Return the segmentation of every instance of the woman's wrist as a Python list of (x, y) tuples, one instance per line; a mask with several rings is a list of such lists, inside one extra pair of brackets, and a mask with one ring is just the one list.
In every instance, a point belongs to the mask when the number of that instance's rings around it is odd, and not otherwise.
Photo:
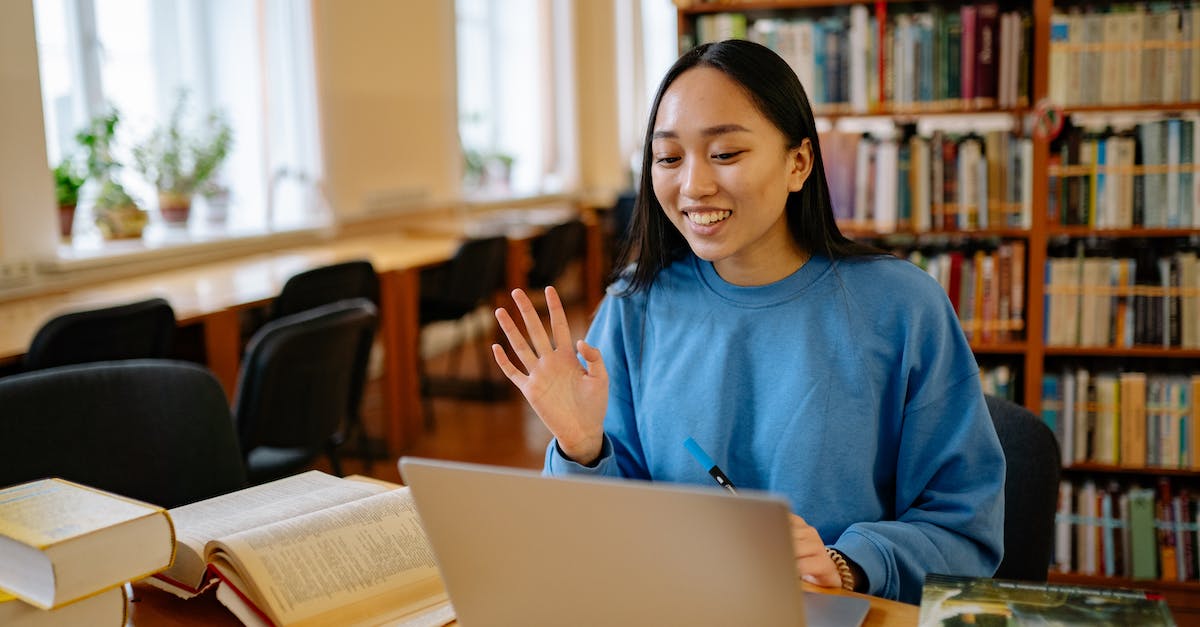
[(595, 467), (603, 451), (603, 433), (595, 441), (584, 444), (566, 444), (560, 439), (556, 439), (558, 451), (564, 458), (586, 467)]

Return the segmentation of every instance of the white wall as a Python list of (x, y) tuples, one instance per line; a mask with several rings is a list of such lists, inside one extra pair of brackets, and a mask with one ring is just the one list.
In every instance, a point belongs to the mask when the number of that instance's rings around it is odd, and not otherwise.
[(461, 163), (458, 140), (455, 86), (454, 3), (450, 0), (430, 2), (396, 2), (392, 0), (312, 0), (320, 116), (329, 200), (340, 219), (366, 215), (374, 208), (384, 212), (407, 203), (445, 205), (457, 202)]
[(47, 164), (32, 1), (0, 1), (0, 131), (0, 259), (23, 260), (52, 255), (56, 246), (57, 230), (57, 212), (52, 180)]

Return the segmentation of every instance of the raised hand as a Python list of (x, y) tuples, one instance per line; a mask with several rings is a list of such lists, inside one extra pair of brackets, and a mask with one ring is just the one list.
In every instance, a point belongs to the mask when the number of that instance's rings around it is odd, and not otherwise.
[[(575, 461), (585, 465), (593, 463), (601, 452), (603, 440), (603, 423), (608, 397), (608, 376), (599, 350), (580, 340), (572, 347), (571, 334), (562, 302), (553, 286), (545, 289), (551, 332), (549, 336), (533, 304), (522, 289), (513, 290), (512, 295), (528, 333), (528, 340), (522, 333), (506, 309), (497, 309), (495, 315), (512, 349), (525, 371), (516, 367), (499, 344), (493, 344), (492, 349), (497, 364), (512, 383), (517, 386), (540, 418), (555, 437), (562, 452)], [(587, 363), (586, 369), (579, 364), (579, 355)]]
[(835, 564), (829, 556), (817, 530), (799, 516), (790, 514), (797, 573), (804, 581), (820, 586), (838, 588), (842, 586), (841, 577)]

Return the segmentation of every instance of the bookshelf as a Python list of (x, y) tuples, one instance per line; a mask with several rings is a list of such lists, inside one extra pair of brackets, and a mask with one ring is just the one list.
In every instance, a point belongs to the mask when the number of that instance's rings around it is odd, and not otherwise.
[[(1105, 403), (1095, 398), (1094, 380), (1119, 387), (1119, 372), (1141, 373), (1156, 386), (1180, 385), (1187, 404), (1172, 407), (1152, 398), (1138, 410), (1179, 422), (1177, 455), (1166, 460), (1121, 462), (1120, 453), (1096, 455), (1101, 443), (1065, 460), (1064, 479), (1080, 486), (1090, 478), (1106, 493), (1109, 484), (1158, 490), (1163, 479), (1177, 497), (1183, 489), (1195, 571), (1187, 581), (1133, 579), (1119, 574), (1052, 573), (1052, 580), (1150, 588), (1164, 592), (1176, 612), (1200, 619), (1200, 505), (1200, 438), (1183, 430), (1191, 423), (1199, 433), (1200, 368), (1200, 284), (1192, 255), (1200, 246), (1200, 3), (1072, 2), (1049, 0), (962, 3), (828, 0), (676, 0), (680, 51), (705, 41), (738, 36), (773, 47), (798, 70), (823, 130), (821, 143), (837, 217), (846, 235), (879, 243), (928, 268), (933, 258), (935, 278), (960, 272), (968, 259), (985, 276), (993, 301), (964, 299), (963, 276), (944, 282), (987, 379), (989, 370), (1011, 368), (1011, 396), (1037, 413), (1063, 419), (1063, 400), (1045, 392), (1047, 382), (1086, 370), (1079, 410), (1092, 421)], [(973, 44), (987, 27), (996, 43), (989, 68), (978, 57), (968, 74), (961, 48)], [(1124, 282), (1095, 278), (1153, 265), (1180, 282), (1152, 285), (1130, 275)], [(834, 171), (861, 171), (866, 162), (874, 173), (896, 170), (896, 180), (839, 181)], [(1146, 327), (1153, 316), (1138, 308), (1154, 305), (1162, 313), (1179, 302), (1174, 322), (1164, 313), (1160, 329)], [(1061, 282), (1069, 265), (1098, 282)], [(1002, 267), (1009, 283), (999, 290)], [(1114, 491), (1109, 507), (1123, 503)], [(975, 25), (966, 35), (964, 19)]]

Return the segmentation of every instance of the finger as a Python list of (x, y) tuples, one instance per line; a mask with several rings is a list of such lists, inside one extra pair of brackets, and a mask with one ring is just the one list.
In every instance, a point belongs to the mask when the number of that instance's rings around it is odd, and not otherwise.
[(577, 350), (584, 359), (587, 365), (587, 371), (590, 376), (607, 380), (607, 374), (606, 367), (603, 361), (601, 353), (597, 348), (591, 346), (582, 340), (579, 340), (576, 346)]
[(528, 377), (525, 373), (521, 372), (510, 360), (501, 345), (497, 344), (492, 344), (491, 348), (495, 360), (497, 364), (506, 377), (513, 383), (519, 387), (523, 386)]
[(536, 309), (526, 293), (520, 289), (515, 289), (511, 294), (522, 317), (529, 337), (530, 343), (538, 356), (546, 356), (553, 351), (544, 326)]
[(526, 371), (531, 371), (538, 362), (538, 358), (532, 349), (506, 309), (500, 308), (495, 311), (495, 317), (518, 358), (525, 367)]
[(555, 348), (563, 348), (571, 346), (571, 334), (563, 305), (557, 291), (551, 286), (547, 286), (545, 292)]

